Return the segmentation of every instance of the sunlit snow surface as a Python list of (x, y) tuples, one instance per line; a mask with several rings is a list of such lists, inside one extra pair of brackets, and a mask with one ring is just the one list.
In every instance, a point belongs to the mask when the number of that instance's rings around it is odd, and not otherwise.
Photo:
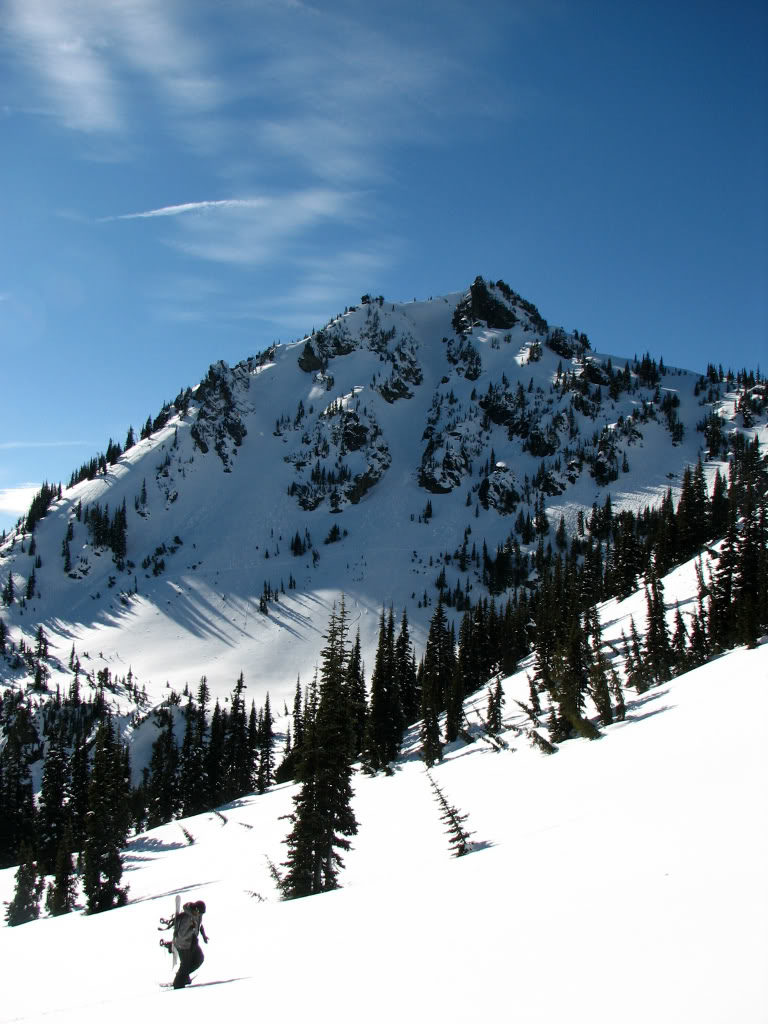
[[(738, 650), (630, 702), (626, 723), (611, 726), (600, 741), (573, 740), (547, 758), (509, 730), (510, 751), (496, 753), (481, 742), (453, 749), (433, 774), (451, 801), (468, 815), (477, 850), (462, 859), (451, 859), (421, 761), (405, 759), (392, 778), (355, 776), (355, 809), (360, 825), (338, 892), (287, 903), (278, 901), (266, 858), (281, 863), (293, 785), (222, 808), (225, 819), (207, 813), (182, 823), (197, 841), (189, 847), (177, 822), (132, 839), (125, 855), (131, 902), (126, 908), (90, 918), (78, 914), (0, 930), (0, 959), (3, 964), (2, 1021), (89, 1022), (183, 1019), (318, 1021), (429, 1021), (457, 1017), (533, 1022), (764, 1021), (766, 1017), (768, 819), (764, 794), (768, 768), (763, 732), (768, 710), (768, 644), (751, 651)], [(179, 992), (159, 987), (171, 977), (170, 958), (158, 945), (157, 919), (171, 912), (175, 894), (206, 899), (207, 958), (192, 989)], [(507, 707), (528, 692), (524, 673), (507, 681)], [(11, 898), (14, 871), (0, 872), (0, 898)]]

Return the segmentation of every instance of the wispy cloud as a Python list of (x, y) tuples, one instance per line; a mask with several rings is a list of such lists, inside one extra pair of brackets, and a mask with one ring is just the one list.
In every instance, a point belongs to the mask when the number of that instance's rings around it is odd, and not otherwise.
[(131, 93), (135, 88), (137, 74), (167, 104), (181, 110), (198, 111), (209, 109), (220, 101), (218, 81), (206, 71), (207, 57), (203, 46), (184, 27), (179, 3), (169, 0), (41, 0), (8, 0), (7, 31), (14, 53), (40, 81), (51, 107), (69, 128), (91, 133), (124, 131), (130, 119)]
[(253, 198), (251, 199), (229, 199), (198, 201), (166, 206), (145, 211), (116, 215), (100, 218), (101, 223), (114, 221), (162, 217), (171, 217), (191, 213), (215, 210), (234, 209), (255, 209), (262, 208), (268, 205), (270, 200), (263, 198)]
[(24, 484), (16, 487), (0, 489), (0, 513), (17, 517), (27, 512), (33, 499), (40, 489), (40, 484)]
[(101, 218), (102, 222), (169, 217), (178, 219), (177, 231), (166, 239), (167, 244), (188, 255), (220, 263), (253, 264), (275, 259), (286, 243), (306, 233), (323, 222), (351, 220), (358, 216), (359, 198), (356, 194), (329, 189), (307, 189), (270, 197), (212, 200), (175, 204), (150, 210)]
[(93, 442), (83, 441), (65, 441), (57, 440), (55, 441), (22, 441), (0, 442), (0, 450), (38, 449), (43, 448), (78, 447), (93, 446)]
[(91, 131), (114, 131), (122, 124), (119, 106), (107, 64), (92, 33), (82, 31), (85, 11), (48, 0), (10, 0), (7, 24), (19, 55), (35, 73), (43, 76), (47, 94), (69, 128)]
[(264, 263), (285, 255), (285, 245), (300, 237), (305, 238), (312, 229), (330, 221), (352, 220), (356, 215), (358, 197), (353, 194), (327, 189), (309, 189), (274, 198), (268, 204), (246, 210), (225, 208), (216, 211), (216, 215), (184, 219), (179, 223), (180, 231), (171, 244), (189, 255), (218, 262), (245, 264)]

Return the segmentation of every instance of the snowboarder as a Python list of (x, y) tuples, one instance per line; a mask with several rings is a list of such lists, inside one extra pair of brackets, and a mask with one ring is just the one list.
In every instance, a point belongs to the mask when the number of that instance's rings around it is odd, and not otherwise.
[(202, 935), (203, 940), (207, 945), (208, 939), (202, 924), (202, 916), (206, 910), (206, 904), (201, 900), (184, 904), (182, 911), (175, 917), (173, 943), (179, 955), (180, 965), (172, 986), (177, 989), (182, 988), (191, 983), (190, 974), (198, 969), (204, 961), (204, 955), (198, 941), (198, 935)]

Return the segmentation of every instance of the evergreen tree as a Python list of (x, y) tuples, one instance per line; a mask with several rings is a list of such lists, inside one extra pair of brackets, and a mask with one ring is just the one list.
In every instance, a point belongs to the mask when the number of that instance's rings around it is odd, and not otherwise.
[(364, 761), (368, 769), (373, 772), (379, 771), (397, 756), (402, 736), (402, 717), (396, 685), (395, 650), (393, 614), (391, 607), (388, 616), (382, 609), (379, 625), (379, 638), (371, 681), (371, 694), (364, 741)]
[(218, 699), (215, 704), (211, 719), (208, 744), (205, 758), (206, 774), (208, 789), (207, 800), (207, 807), (214, 808), (225, 800), (225, 778), (224, 749), (227, 727), (227, 715), (222, 711)]
[(503, 725), (503, 706), (505, 699), (501, 682), (501, 677), (498, 677), (494, 686), (488, 688), (488, 698), (486, 720), (486, 725), (489, 733), (494, 736), (498, 735), (502, 731)]
[(259, 764), (257, 778), (257, 789), (259, 793), (265, 793), (274, 780), (274, 749), (275, 739), (273, 726), (274, 722), (272, 715), (269, 694), (266, 697), (258, 735), (258, 752)]
[(458, 738), (463, 714), (463, 700), (464, 688), (459, 659), (455, 659), (450, 681), (446, 693), (445, 739), (447, 743), (452, 743)]
[(597, 607), (593, 605), (589, 610), (586, 616), (585, 627), (588, 631), (588, 683), (589, 691), (598, 713), (601, 723), (606, 726), (612, 724), (614, 716), (611, 698), (611, 683), (612, 679), (608, 660), (603, 649), (601, 626)]
[[(205, 712), (190, 698), (185, 709), (185, 731), (179, 758), (178, 795), (180, 813), (182, 817), (187, 817), (206, 810), (207, 784), (205, 772), (205, 752), (204, 741), (206, 730)], [(203, 676), (200, 687), (208, 687)]]
[(246, 794), (250, 791), (253, 769), (248, 739), (248, 722), (244, 694), (246, 685), (241, 671), (232, 693), (226, 733), (223, 750), (225, 778), (223, 800), (228, 802)]
[(294, 811), (291, 816), (292, 828), (286, 839), (289, 850), (284, 881), (286, 894), (290, 899), (338, 888), (338, 871), (344, 864), (339, 850), (350, 849), (349, 837), (356, 834), (358, 826), (351, 805), (351, 744), (352, 721), (345, 693), (347, 620), (343, 598), (339, 611), (332, 611), (321, 662), (319, 700), (316, 713), (305, 719), (306, 727), (301, 773), (301, 790), (294, 800)]
[(93, 765), (88, 793), (89, 801), (84, 858), (84, 886), (88, 914), (97, 913), (124, 905), (127, 899), (127, 887), (120, 886), (123, 870), (121, 850), (126, 841), (130, 819), (130, 780), (125, 777), (126, 764), (121, 745), (115, 737), (112, 721), (109, 717), (100, 725), (94, 748)]
[(404, 607), (402, 614), (398, 636), (395, 645), (395, 669), (403, 719), (406, 725), (414, 722), (418, 716), (420, 704), (420, 695), (417, 688), (415, 656), (410, 636), (407, 614)]
[(663, 585), (652, 566), (649, 572), (650, 586), (646, 585), (646, 597), (647, 621), (645, 643), (645, 655), (652, 680), (656, 683), (670, 680), (672, 658), (670, 640), (666, 619), (663, 595)]
[[(25, 749), (24, 724), (17, 718), (16, 722), (6, 725), (6, 741), (0, 753), (0, 867), (8, 867), (16, 862), (16, 856), (22, 842), (33, 844), (36, 816), (28, 758)], [(21, 713), (22, 709), (18, 709), (17, 716)]]
[(69, 773), (71, 789), (70, 810), (70, 823), (72, 831), (72, 846), (73, 852), (83, 852), (85, 845), (88, 808), (88, 796), (90, 781), (90, 774), (87, 748), (85, 742), (75, 742), (73, 750), (69, 760)]
[(421, 716), (420, 735), (424, 760), (428, 768), (442, 759), (443, 747), (440, 735), (439, 717), (442, 705), (442, 696), (444, 683), (441, 674), (446, 668), (441, 659), (441, 650), (444, 638), (445, 620), (440, 601), (431, 624), (420, 672), (421, 706)]
[(15, 595), (15, 586), (11, 569), (9, 569), (6, 583), (3, 589), (2, 596), (3, 603), (7, 606), (9, 606), (13, 603)]
[(69, 821), (70, 782), (69, 777), (69, 761), (62, 739), (61, 730), (55, 726), (51, 731), (41, 779), (41, 787), (38, 805), (37, 828), (37, 850), (41, 873), (50, 874), (54, 871), (58, 850)]
[(680, 674), (686, 671), (686, 667), (688, 660), (687, 646), (688, 644), (688, 635), (686, 626), (678, 603), (676, 607), (674, 632), (671, 641), (671, 651), (676, 674)]
[(74, 866), (72, 856), (72, 837), (71, 830), (68, 826), (63, 834), (58, 848), (53, 881), (49, 883), (46, 896), (46, 908), (51, 916), (59, 916), (71, 912), (75, 909), (77, 896), (77, 889)]
[(550, 686), (551, 710), (549, 728), (552, 741), (557, 743), (577, 735), (591, 735), (592, 731), (584, 718), (585, 698), (589, 688), (589, 669), (591, 654), (586, 641), (586, 632), (578, 615), (571, 619), (562, 642), (556, 646), (552, 661), (552, 680)]
[(161, 709), (157, 714), (158, 723), (162, 730), (153, 743), (149, 767), (148, 794), (148, 827), (153, 828), (172, 820), (179, 813), (179, 755), (174, 733), (173, 711), (170, 706)]
[(250, 788), (255, 791), (258, 787), (260, 738), (264, 712), (263, 707), (257, 715), (255, 703), (252, 699), (248, 720), (248, 759), (252, 767)]
[(441, 819), (448, 827), (445, 832), (450, 836), (449, 844), (452, 849), (454, 856), (459, 857), (471, 852), (472, 846), (470, 839), (472, 833), (467, 831), (464, 824), (468, 817), (467, 813), (462, 814), (448, 801), (443, 791), (434, 780), (428, 770), (427, 777), (441, 810)]
[(7, 924), (12, 927), (35, 920), (39, 917), (39, 904), (41, 893), (41, 888), (38, 879), (37, 866), (34, 860), (32, 849), (28, 843), (22, 842), (19, 851), (19, 865), (15, 878), (16, 883), (13, 897), (7, 906), (5, 917)]
[(354, 757), (359, 756), (363, 750), (366, 733), (367, 717), (367, 706), (365, 681), (361, 653), (360, 633), (358, 629), (348, 662), (346, 684), (347, 698), (352, 724), (352, 753)]

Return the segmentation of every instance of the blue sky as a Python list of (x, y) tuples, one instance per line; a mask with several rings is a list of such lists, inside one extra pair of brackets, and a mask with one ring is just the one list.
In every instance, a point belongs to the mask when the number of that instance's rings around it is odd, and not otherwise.
[(68, 479), (72, 469), (143, 422), (221, 357), (233, 363), (278, 340), (291, 341), (370, 291), (398, 301), (464, 289), (477, 274), (506, 280), (554, 323), (586, 331), (597, 349), (624, 356), (648, 350), (670, 364), (703, 370), (708, 361), (768, 369), (768, 136), (768, 15), (763, 2), (642, 4), (548, 0), (305, 3), (286, 0), (0, 0), (0, 527), (11, 525), (28, 500), (18, 487)]

